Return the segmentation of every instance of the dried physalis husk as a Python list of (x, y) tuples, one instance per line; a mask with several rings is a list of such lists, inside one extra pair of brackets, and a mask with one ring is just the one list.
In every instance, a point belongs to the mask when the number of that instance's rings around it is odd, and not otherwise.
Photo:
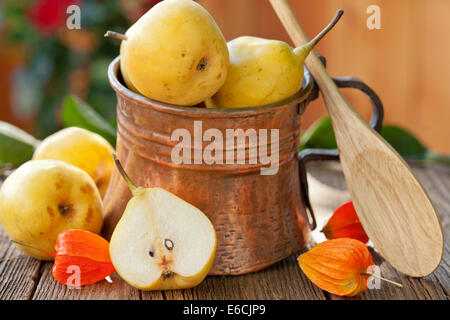
[(335, 210), (333, 214), (321, 231), (327, 239), (350, 238), (358, 240), (364, 243), (367, 243), (369, 239), (363, 228), (354, 208), (352, 201), (345, 203)]
[(359, 293), (367, 290), (367, 281), (370, 276), (374, 276), (400, 286), (402, 285), (380, 277), (368, 271), (369, 267), (374, 265), (371, 254), (365, 244), (358, 240), (347, 238), (339, 238), (341, 239), (328, 240), (317, 245), (307, 252), (299, 256), (298, 261), (300, 267), (309, 279), (316, 285), (322, 289), (331, 293), (342, 296), (353, 296)]

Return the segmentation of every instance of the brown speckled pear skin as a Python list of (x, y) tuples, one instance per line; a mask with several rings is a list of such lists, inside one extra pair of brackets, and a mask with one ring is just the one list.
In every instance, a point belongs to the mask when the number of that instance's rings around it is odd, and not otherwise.
[[(410, 276), (422, 277), (431, 274), (439, 265), (443, 256), (444, 244), (444, 236), (439, 216), (426, 192), (408, 165), (396, 151), (377, 133), (362, 120), (333, 82), (316, 54), (312, 52), (304, 63), (311, 72), (321, 91), (332, 122), (346, 183), (359, 218), (367, 234), (380, 254), (396, 269)], [(295, 45), (300, 45), (307, 42), (307, 37), (287, 0), (269, 0)]]
[[(298, 94), (274, 106), (239, 109), (213, 109), (173, 106), (153, 101), (131, 92), (120, 83), (119, 62), (118, 58), (112, 62), (108, 71), (109, 80), (117, 95), (117, 118), (118, 132), (116, 152), (130, 178), (139, 186), (164, 188), (203, 211), (213, 223), (217, 236), (217, 249), (214, 264), (209, 274), (243, 274), (259, 270), (302, 250), (309, 240), (310, 230), (301, 195), (297, 158), (300, 130), (300, 115), (307, 103), (312, 87), (311, 78)], [(260, 165), (240, 164), (174, 164), (171, 159), (171, 149), (179, 142), (170, 140), (173, 129), (184, 128), (190, 131), (193, 138), (193, 120), (202, 121), (203, 132), (210, 128), (216, 128), (225, 133), (225, 129), (280, 129), (279, 171), (274, 175), (260, 175)], [(104, 200), (105, 218), (103, 233), (109, 239), (131, 196), (131, 194), (116, 168)], [(204, 142), (204, 147), (211, 142)]]

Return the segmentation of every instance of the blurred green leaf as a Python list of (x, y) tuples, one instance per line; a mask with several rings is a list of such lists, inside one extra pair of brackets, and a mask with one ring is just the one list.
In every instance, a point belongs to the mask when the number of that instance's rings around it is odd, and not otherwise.
[(333, 149), (337, 147), (335, 140), (334, 132), (332, 128), (331, 120), (328, 116), (318, 120), (310, 126), (308, 130), (303, 133), (301, 137), (301, 142), (300, 151), (307, 148), (316, 148)]
[(117, 100), (115, 92), (109, 84), (107, 73), (107, 70), (111, 59), (107, 58), (97, 58), (96, 60), (92, 61), (91, 78), (89, 93), (85, 101), (106, 120), (111, 124), (116, 122), (116, 108)]
[(405, 130), (399, 127), (390, 125), (391, 126), (384, 126), (381, 131), (381, 135), (407, 160), (412, 160), (417, 163), (423, 164), (432, 163), (439, 163), (450, 166), (450, 156), (442, 155), (437, 154), (429, 150), (419, 141), (411, 134)]
[(387, 126), (383, 126), (381, 130), (381, 134), (401, 155), (405, 157), (419, 157), (423, 156), (428, 152), (427, 148), (418, 141), (415, 137), (405, 130), (401, 128), (396, 126), (389, 125)]
[[(420, 164), (438, 163), (450, 166), (450, 156), (436, 154), (429, 150), (416, 138), (410, 133), (399, 127), (391, 125), (383, 126), (383, 127), (380, 133), (385, 139), (399, 154), (407, 160), (413, 161)], [(314, 123), (301, 137), (301, 145), (299, 149), (300, 151), (307, 148), (313, 148), (332, 149), (336, 148), (335, 138), (330, 118), (327, 116)]]
[(116, 135), (116, 130), (103, 118), (89, 105), (73, 95), (68, 95), (64, 102), (62, 112), (62, 120), (65, 127), (69, 127), (74, 126), (83, 128), (99, 134), (107, 140), (115, 147)]
[(39, 141), (24, 131), (6, 122), (0, 121), (0, 166), (8, 164), (15, 166), (18, 166), (32, 158), (35, 148), (39, 143)]

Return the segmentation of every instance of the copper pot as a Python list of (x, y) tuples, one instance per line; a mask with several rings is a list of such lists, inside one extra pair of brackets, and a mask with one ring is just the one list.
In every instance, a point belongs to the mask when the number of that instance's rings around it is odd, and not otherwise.
[[(300, 117), (308, 103), (317, 97), (317, 89), (312, 78), (306, 68), (303, 88), (292, 97), (274, 104), (251, 108), (221, 110), (170, 105), (148, 99), (129, 90), (123, 85), (119, 69), (119, 57), (110, 64), (108, 71), (109, 82), (117, 95), (117, 155), (131, 178), (138, 185), (149, 187), (162, 187), (202, 210), (211, 220), (215, 228), (218, 240), (215, 261), (210, 273), (214, 275), (247, 273), (259, 270), (302, 250), (309, 240), (310, 232), (315, 226), (315, 219), (308, 199), (304, 163), (312, 159), (336, 159), (337, 151), (304, 152), (299, 157), (298, 150), (300, 139)], [(201, 121), (202, 133), (211, 128), (219, 129), (226, 136), (225, 129), (268, 129), (279, 129), (279, 171), (272, 175), (261, 175), (261, 163), (255, 164), (218, 164), (195, 163), (195, 147), (191, 146), (191, 164), (177, 164), (172, 161), (171, 151), (178, 142), (170, 140), (174, 129), (185, 129), (194, 137), (194, 121)], [(105, 212), (104, 234), (108, 239), (132, 195), (116, 169), (104, 200)], [(243, 150), (248, 161), (251, 148), (267, 147), (270, 151), (272, 140), (234, 147), (237, 155), (238, 148)], [(340, 86), (361, 88), (362, 83), (355, 79), (336, 79)], [(381, 104), (374, 93), (368, 88), (365, 92), (372, 96), (375, 115), (380, 115)], [(376, 125), (381, 123), (381, 117), (377, 117)], [(203, 148), (211, 143), (203, 142)]]

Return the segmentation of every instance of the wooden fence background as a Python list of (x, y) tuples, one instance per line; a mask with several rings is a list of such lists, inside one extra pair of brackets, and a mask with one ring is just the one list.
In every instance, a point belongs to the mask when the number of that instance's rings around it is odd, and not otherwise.
[[(386, 110), (385, 123), (393, 123), (409, 129), (433, 150), (444, 153), (450, 153), (450, 18), (450, 0), (290, 0), (302, 24), (311, 37), (324, 27), (340, 7), (346, 11), (336, 28), (318, 46), (317, 51), (327, 57), (329, 73), (334, 76), (345, 76), (349, 75), (360, 78), (370, 86), (380, 95)], [(290, 41), (267, 0), (198, 0), (213, 15), (228, 41), (240, 35), (251, 35)], [(9, 77), (11, 71), (20, 59), (20, 54), (0, 43), (0, 120), (10, 121), (30, 131), (33, 119), (24, 119), (17, 116), (12, 111)], [(310, 105), (304, 116), (303, 128), (307, 128), (311, 123), (327, 113), (321, 100)], [(370, 107), (362, 93), (346, 90), (346, 94), (356, 108), (365, 118), (369, 117)], [(368, 5), (379, 5), (381, 12), (381, 30), (371, 30), (367, 28), (366, 21), (369, 16), (366, 12)]]

